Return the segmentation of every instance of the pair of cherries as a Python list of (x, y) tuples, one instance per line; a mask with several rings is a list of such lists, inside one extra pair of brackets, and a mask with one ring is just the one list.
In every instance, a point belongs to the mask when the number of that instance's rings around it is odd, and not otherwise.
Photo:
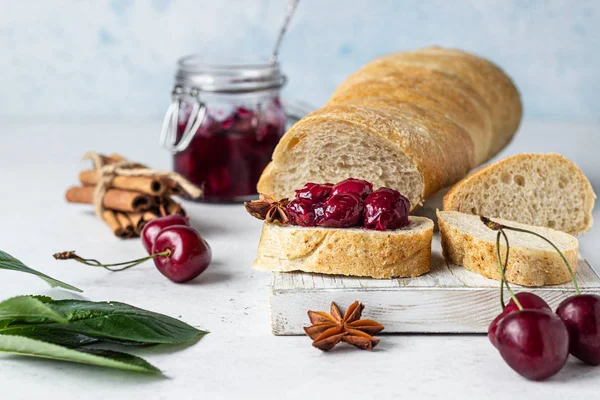
[(328, 183), (322, 184), (308, 183), (301, 189), (296, 191), (296, 197), (286, 206), (286, 212), (291, 224), (296, 225), (310, 227), (318, 226), (336, 228), (363, 227), (367, 229), (380, 230), (396, 229), (409, 224), (408, 215), (410, 207), (408, 199), (395, 190), (383, 187), (373, 192), (373, 185), (369, 181), (352, 178), (334, 184)]
[(509, 302), (503, 312), (494, 319), (490, 325), (488, 335), (491, 342), (499, 351), (503, 358), (511, 368), (528, 379), (541, 380), (548, 378), (560, 371), (565, 364), (570, 353), (585, 363), (593, 366), (600, 365), (600, 296), (588, 294), (580, 294), (569, 297), (560, 303), (555, 314), (543, 299), (531, 292), (521, 292), (515, 295), (522, 307), (521, 311), (513, 300)]
[[(491, 323), (488, 330), (489, 341), (496, 347), (507, 364), (518, 373), (531, 380), (544, 380), (558, 373), (566, 363), (569, 353), (587, 364), (594, 366), (600, 365), (600, 295), (580, 294), (573, 271), (559, 249), (547, 239), (536, 233), (522, 229), (514, 228), (498, 224), (482, 218), (483, 222), (490, 228), (498, 230), (497, 253), (502, 282), (506, 284), (512, 298), (501, 313)], [(553, 246), (560, 254), (570, 272), (576, 294), (567, 298), (560, 303), (555, 313), (542, 298), (530, 292), (513, 293), (504, 277), (504, 268), (500, 260), (499, 239), (503, 229), (529, 233), (539, 237)], [(507, 261), (510, 247), (506, 235), (504, 235), (507, 246)]]
[[(211, 262), (212, 254), (211, 248), (195, 229), (189, 226), (187, 219), (179, 215), (171, 215), (152, 220), (146, 224), (141, 233), (141, 240), (144, 247), (153, 259), (154, 264), (161, 273), (173, 282), (182, 283), (192, 280), (204, 272)], [(163, 256), (155, 256), (160, 253)]]
[(101, 267), (116, 272), (131, 268), (150, 259), (152, 259), (158, 270), (166, 277), (175, 283), (182, 283), (192, 280), (202, 273), (209, 266), (212, 256), (211, 248), (195, 229), (189, 226), (188, 220), (179, 215), (171, 215), (155, 219), (147, 223), (141, 233), (142, 243), (149, 255), (135, 260), (110, 264), (104, 264), (97, 260), (80, 257), (73, 250), (54, 254), (54, 258), (60, 260), (72, 259), (78, 262), (95, 267)]

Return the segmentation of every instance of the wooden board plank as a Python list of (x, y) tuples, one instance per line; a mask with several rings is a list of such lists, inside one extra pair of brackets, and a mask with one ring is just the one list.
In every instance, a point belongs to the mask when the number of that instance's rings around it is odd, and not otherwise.
[[(373, 318), (386, 326), (385, 332), (440, 333), (486, 333), (490, 321), (500, 312), (499, 297), (499, 282), (485, 278), (455, 265), (448, 265), (442, 257), (439, 239), (436, 234), (432, 247), (432, 270), (422, 277), (380, 280), (364, 278), (319, 275), (299, 272), (287, 273), (274, 273), (271, 288), (271, 310), (272, 330), (275, 335), (295, 335), (304, 334), (303, 327), (308, 324), (307, 310), (328, 310), (330, 302), (335, 301), (343, 308), (357, 299), (365, 304), (364, 318)], [(514, 291), (527, 290), (543, 297), (554, 309), (560, 301), (573, 293), (572, 284), (566, 284), (536, 288), (524, 288), (513, 284)], [(582, 292), (600, 294), (600, 278), (585, 259), (580, 255), (577, 268), (577, 278)]]

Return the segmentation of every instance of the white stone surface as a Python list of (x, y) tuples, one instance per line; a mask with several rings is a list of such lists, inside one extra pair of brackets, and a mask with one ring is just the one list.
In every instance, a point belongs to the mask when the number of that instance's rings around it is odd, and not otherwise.
[[(163, 369), (168, 378), (160, 379), (86, 366), (20, 357), (0, 355), (0, 383), (5, 397), (13, 399), (61, 398), (66, 399), (239, 399), (244, 398), (277, 399), (342, 398), (349, 399), (390, 398), (491, 399), (526, 398), (549, 399), (592, 398), (597, 395), (600, 368), (586, 367), (572, 358), (558, 375), (543, 384), (524, 380), (506, 366), (484, 335), (383, 335), (380, 344), (372, 354), (341, 346), (327, 355), (311, 347), (308, 337), (277, 337), (270, 334), (268, 286), (272, 274), (250, 270), (260, 230), (260, 222), (248, 217), (240, 205), (225, 206), (185, 204), (194, 224), (210, 243), (214, 252), (214, 263), (200, 278), (189, 284), (175, 285), (161, 276), (150, 263), (118, 274), (73, 263), (53, 261), (51, 253), (61, 250), (72, 250), (107, 261), (115, 261), (141, 256), (143, 250), (138, 240), (120, 241), (92, 216), (90, 207), (65, 204), (63, 191), (76, 181), (78, 171), (86, 165), (78, 160), (85, 151), (117, 152), (159, 168), (169, 168), (169, 155), (159, 149), (156, 143), (159, 121), (134, 123), (9, 124), (0, 122), (0, 247), (32, 266), (84, 289), (83, 297), (93, 300), (118, 300), (181, 318), (191, 324), (212, 331), (195, 345), (187, 348), (146, 348), (133, 351)], [(577, 162), (591, 180), (597, 192), (600, 187), (600, 165), (597, 152), (600, 147), (599, 124), (526, 123), (513, 143), (501, 156), (523, 151), (557, 151)], [(42, 280), (22, 274), (0, 270), (0, 292), (2, 298), (23, 294), (48, 294), (56, 297), (73, 296), (67, 292), (49, 289)], [(600, 227), (596, 227), (580, 240), (582, 253), (597, 270), (600, 263)], [(597, 207), (595, 217), (600, 219)]]

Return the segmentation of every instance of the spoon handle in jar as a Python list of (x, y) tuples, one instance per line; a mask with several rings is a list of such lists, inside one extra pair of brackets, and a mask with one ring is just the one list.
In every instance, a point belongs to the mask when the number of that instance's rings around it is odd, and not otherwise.
[(293, 16), (299, 2), (299, 0), (290, 0), (283, 24), (280, 30), (270, 62), (273, 64), (277, 61), (278, 53), (284, 36), (287, 31), (287, 28)]

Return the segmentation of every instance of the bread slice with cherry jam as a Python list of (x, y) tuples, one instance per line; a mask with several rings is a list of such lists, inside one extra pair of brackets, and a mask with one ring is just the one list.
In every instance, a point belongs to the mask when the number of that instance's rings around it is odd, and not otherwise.
[(397, 229), (381, 231), (356, 228), (305, 227), (286, 224), (264, 222), (262, 233), (253, 267), (260, 270), (287, 272), (296, 271), (377, 278), (414, 277), (427, 273), (430, 268), (431, 247), (434, 224), (432, 220), (422, 217), (410, 216), (408, 225)]

